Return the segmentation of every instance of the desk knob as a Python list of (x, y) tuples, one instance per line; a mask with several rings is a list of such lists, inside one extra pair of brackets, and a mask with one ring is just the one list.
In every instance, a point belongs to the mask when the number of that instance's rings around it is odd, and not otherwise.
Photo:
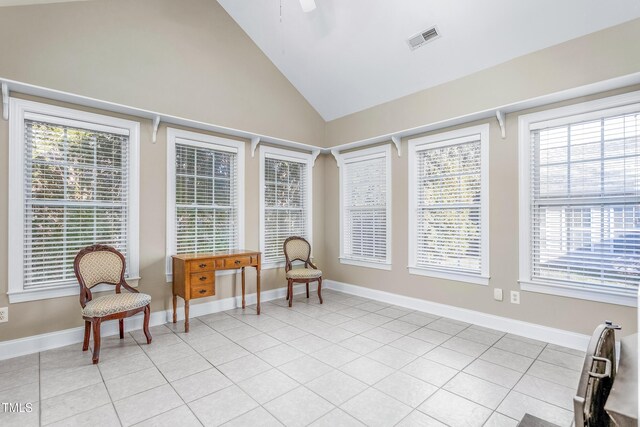
[(241, 261), (239, 260), (235, 260), (235, 263), (236, 265), (241, 263)]
[(199, 264), (200, 269), (201, 268), (205, 268), (206, 266), (206, 264), (202, 263), (203, 264)]
[(206, 276), (203, 276), (198, 279), (201, 281), (202, 281), (206, 280)]
[(199, 290), (199, 293), (202, 294), (206, 293), (206, 290), (202, 289), (203, 290)]

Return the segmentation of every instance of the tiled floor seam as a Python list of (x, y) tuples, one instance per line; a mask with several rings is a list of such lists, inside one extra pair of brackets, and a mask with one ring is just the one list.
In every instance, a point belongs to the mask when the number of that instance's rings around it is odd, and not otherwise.
[[(103, 375), (102, 371), (98, 365), (98, 372), (99, 372), (103, 382), (105, 388), (109, 397), (110, 403), (112, 407), (121, 426), (125, 425), (124, 424), (115, 406), (115, 403), (107, 386), (106, 381)], [(139, 348), (139, 344), (134, 340), (138, 346)]]

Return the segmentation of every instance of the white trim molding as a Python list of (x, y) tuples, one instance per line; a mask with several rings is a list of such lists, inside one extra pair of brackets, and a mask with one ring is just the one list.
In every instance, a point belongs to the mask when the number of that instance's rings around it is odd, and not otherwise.
[[(340, 234), (339, 257), (339, 261), (341, 264), (385, 270), (391, 270), (392, 262), (392, 181), (391, 154), (391, 146), (388, 144), (356, 150), (341, 154), (337, 154), (336, 159), (339, 165), (339, 230)], [(345, 177), (348, 172), (348, 165), (379, 158), (383, 158), (385, 163), (385, 174), (386, 198), (385, 202), (386, 214), (386, 234), (385, 238), (386, 250), (386, 257), (384, 261), (362, 258), (351, 256), (345, 253), (345, 241), (347, 234), (345, 231), (345, 194), (347, 182)]]
[(531, 141), (531, 131), (539, 129), (601, 118), (605, 115), (614, 116), (640, 111), (640, 90), (619, 95), (537, 112), (520, 116), (518, 120), (519, 219), (519, 282), (522, 290), (566, 297), (634, 307), (638, 306), (638, 291), (628, 288), (608, 288), (594, 284), (538, 279), (532, 278), (531, 253)]
[(133, 121), (16, 98), (10, 98), (9, 145), (9, 213), (8, 247), (9, 251), (8, 270), (8, 290), (9, 302), (13, 303), (77, 295), (80, 289), (75, 280), (69, 280), (31, 290), (24, 290), (24, 270), (25, 196), (24, 191), (25, 139), (24, 124), (26, 119), (35, 119), (67, 126), (75, 126), (129, 136), (128, 169), (127, 240), (127, 280), (136, 284), (139, 277), (139, 178), (140, 156), (140, 124)]
[[(409, 245), (409, 258), (408, 269), (410, 274), (426, 276), (488, 286), (490, 277), (489, 272), (490, 263), (489, 226), (489, 124), (483, 124), (408, 140), (408, 190), (409, 194), (408, 225)], [(479, 273), (456, 271), (452, 269), (440, 269), (435, 266), (418, 266), (418, 244), (416, 231), (418, 227), (417, 218), (418, 203), (417, 198), (418, 183), (417, 154), (421, 151), (480, 140), (480, 153), (481, 157), (480, 174), (481, 187), (480, 194), (480, 269)]]
[(284, 267), (284, 261), (271, 261), (267, 259), (265, 254), (266, 244), (265, 237), (266, 239), (265, 212), (266, 207), (265, 196), (266, 192), (265, 175), (265, 162), (267, 158), (272, 159), (277, 159), (290, 162), (301, 163), (306, 165), (306, 185), (304, 197), (305, 197), (305, 210), (307, 211), (306, 226), (306, 236), (304, 236), (309, 242), (313, 251), (313, 171), (314, 155), (311, 153), (306, 153), (278, 148), (265, 145), (259, 146), (260, 154), (259, 181), (259, 191), (260, 195), (259, 208), (260, 219), (259, 223), (260, 245), (260, 250), (263, 254), (262, 263), (262, 269), (271, 269)]
[(399, 306), (410, 309), (445, 317), (504, 332), (510, 333), (537, 340), (583, 351), (586, 350), (591, 337), (588, 335), (504, 317), (416, 298), (388, 292), (372, 289), (365, 287), (326, 279), (323, 283), (324, 288)]
[[(166, 282), (172, 282), (172, 255), (176, 254), (176, 243), (175, 238), (176, 228), (176, 205), (175, 201), (176, 181), (176, 146), (177, 142), (201, 148), (231, 152), (237, 154), (237, 188), (238, 210), (237, 214), (238, 232), (238, 248), (244, 248), (245, 242), (245, 142), (226, 138), (168, 127), (167, 132), (167, 173), (166, 226)], [(216, 272), (216, 276), (237, 274), (237, 271), (222, 272)]]
[[(77, 327), (64, 330), (0, 342), (0, 360), (3, 360), (83, 342), (84, 327)], [(237, 296), (191, 304), (190, 309), (190, 318), (196, 317), (242, 307), (242, 296)], [(151, 312), (149, 326), (157, 326), (172, 322), (172, 309)], [(261, 303), (277, 299), (283, 299), (286, 295), (286, 287), (261, 292)], [(142, 329), (143, 323), (143, 316), (139, 315), (125, 319), (125, 331), (129, 332)], [(118, 335), (118, 323), (110, 321), (102, 324), (101, 335), (103, 337)], [(254, 305), (258, 299), (256, 293), (246, 294), (246, 305)], [(307, 291), (304, 284), (294, 285), (294, 294), (301, 294)], [(184, 320), (184, 310), (179, 309), (177, 313), (178, 320)], [(318, 283), (310, 283), (310, 290), (316, 291)], [(78, 352), (82, 351), (79, 345)], [(251, 312), (249, 307), (246, 312)]]

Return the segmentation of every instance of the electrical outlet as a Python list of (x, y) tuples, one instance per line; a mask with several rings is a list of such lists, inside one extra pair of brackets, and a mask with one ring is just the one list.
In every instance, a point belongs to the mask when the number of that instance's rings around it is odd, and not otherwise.
[(514, 304), (520, 304), (520, 292), (518, 291), (511, 291), (510, 294), (510, 302)]
[(0, 308), (0, 323), (4, 322), (8, 322), (8, 307), (4, 307)]
[(495, 288), (494, 291), (494, 299), (497, 301), (503, 301), (503, 290), (499, 288)]

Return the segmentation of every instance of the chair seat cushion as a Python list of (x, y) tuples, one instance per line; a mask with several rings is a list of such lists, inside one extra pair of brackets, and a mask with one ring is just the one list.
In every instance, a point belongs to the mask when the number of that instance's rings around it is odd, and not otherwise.
[(291, 270), (286, 273), (286, 279), (308, 279), (317, 278), (322, 276), (322, 271), (317, 269), (303, 268), (296, 268)]
[(82, 315), (88, 317), (103, 317), (111, 314), (123, 312), (136, 309), (148, 305), (151, 300), (151, 296), (143, 293), (132, 293), (126, 292), (124, 293), (107, 295), (96, 298), (88, 302), (82, 310)]

